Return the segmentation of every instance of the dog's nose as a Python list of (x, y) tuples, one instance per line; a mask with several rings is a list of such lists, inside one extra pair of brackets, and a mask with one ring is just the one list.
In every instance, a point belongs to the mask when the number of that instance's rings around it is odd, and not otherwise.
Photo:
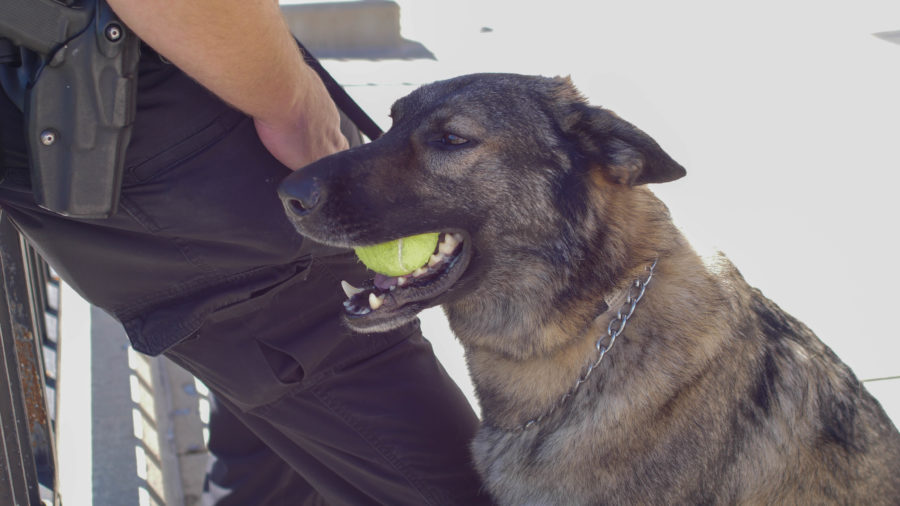
[(322, 200), (322, 192), (321, 185), (318, 179), (310, 177), (295, 177), (292, 175), (283, 181), (279, 188), (279, 195), (285, 205), (285, 208), (297, 216), (303, 216), (311, 212), (319, 205)]

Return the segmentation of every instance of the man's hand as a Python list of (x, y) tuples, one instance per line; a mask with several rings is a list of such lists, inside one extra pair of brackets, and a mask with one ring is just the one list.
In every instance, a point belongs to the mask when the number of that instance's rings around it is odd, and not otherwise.
[(336, 108), (326, 92), (323, 98), (312, 104), (308, 104), (297, 112), (293, 120), (278, 125), (255, 117), (254, 122), (260, 140), (273, 156), (290, 169), (295, 170), (335, 152), (347, 149), (348, 144), (339, 127), (340, 119)]
[(347, 147), (340, 133), (337, 111), (318, 75), (305, 63), (275, 0), (195, 0), (183, 1), (109, 0), (110, 5), (123, 21), (149, 45), (226, 102), (253, 117), (261, 140), (274, 156), (291, 169), (297, 169), (321, 157)]

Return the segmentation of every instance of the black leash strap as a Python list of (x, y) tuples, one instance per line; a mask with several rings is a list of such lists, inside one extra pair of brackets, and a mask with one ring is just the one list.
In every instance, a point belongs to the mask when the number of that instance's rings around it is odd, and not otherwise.
[(380, 128), (325, 69), (318, 60), (306, 48), (303, 44), (297, 41), (306, 62), (319, 75), (326, 87), (331, 97), (337, 106), (370, 140), (374, 140), (381, 136), (384, 132)]

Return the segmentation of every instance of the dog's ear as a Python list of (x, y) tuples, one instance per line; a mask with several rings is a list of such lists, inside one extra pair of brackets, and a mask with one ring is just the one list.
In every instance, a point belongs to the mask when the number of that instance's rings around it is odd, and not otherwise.
[(660, 183), (672, 181), (683, 177), (687, 171), (669, 156), (650, 136), (608, 110), (578, 102), (565, 127), (576, 143), (579, 150), (592, 161), (599, 164), (605, 175), (611, 181), (632, 186), (650, 183)]

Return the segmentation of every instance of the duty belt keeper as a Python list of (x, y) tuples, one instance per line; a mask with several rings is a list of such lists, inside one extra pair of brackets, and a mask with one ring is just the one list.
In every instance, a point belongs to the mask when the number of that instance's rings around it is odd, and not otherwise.
[[(0, 36), (35, 53), (37, 58), (25, 58), (17, 70), (18, 85), (24, 90), (23, 109), (30, 162), (32, 187), (37, 205), (62, 215), (79, 218), (104, 218), (116, 213), (121, 186), (124, 158), (135, 116), (139, 40), (114, 14), (104, 0), (62, 5), (52, 0), (3, 0), (0, 9)], [(3, 84), (8, 87), (8, 72)]]

